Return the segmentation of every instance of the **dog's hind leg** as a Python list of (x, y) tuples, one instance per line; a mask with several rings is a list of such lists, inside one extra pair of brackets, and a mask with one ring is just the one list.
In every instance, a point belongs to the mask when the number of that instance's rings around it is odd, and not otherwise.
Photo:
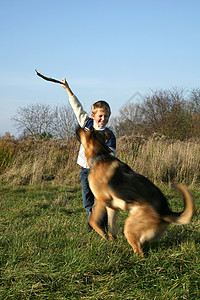
[(132, 247), (135, 253), (135, 255), (139, 255), (143, 256), (143, 252), (141, 247), (140, 238), (139, 234), (136, 232), (134, 232), (134, 226), (132, 226), (132, 222), (131, 217), (133, 216), (128, 216), (130, 217), (126, 220), (124, 229), (124, 233), (126, 237), (128, 242)]
[(105, 239), (107, 239), (107, 236), (105, 230), (101, 225), (102, 223), (102, 219), (106, 212), (106, 205), (105, 207), (104, 203), (100, 202), (97, 200), (93, 208), (89, 219), (89, 223), (97, 233)]
[(116, 224), (117, 218), (117, 211), (109, 207), (106, 207), (108, 216), (108, 224), (109, 234), (108, 232), (109, 238), (110, 240), (114, 240), (117, 236), (117, 228)]
[(132, 209), (132, 211), (127, 219), (125, 223), (124, 232), (125, 235), (129, 243), (132, 247), (136, 255), (140, 254), (141, 255), (143, 256), (143, 252), (141, 246), (141, 244), (145, 242), (155, 238), (156, 237), (165, 230), (167, 225), (161, 221), (160, 217), (154, 209), (150, 206), (146, 205), (147, 206), (139, 207), (139, 206)]

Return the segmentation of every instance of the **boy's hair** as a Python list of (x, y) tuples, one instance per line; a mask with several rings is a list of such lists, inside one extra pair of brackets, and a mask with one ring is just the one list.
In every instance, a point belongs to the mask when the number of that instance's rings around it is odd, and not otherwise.
[(105, 111), (109, 113), (109, 117), (111, 114), (111, 110), (109, 105), (106, 101), (100, 100), (98, 101), (93, 104), (92, 105), (92, 113), (95, 114), (96, 114), (98, 109), (103, 110), (101, 111)]

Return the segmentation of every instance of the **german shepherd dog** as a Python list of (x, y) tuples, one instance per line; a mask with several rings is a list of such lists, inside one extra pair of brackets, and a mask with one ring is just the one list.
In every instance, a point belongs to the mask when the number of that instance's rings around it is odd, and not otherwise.
[[(172, 212), (165, 197), (162, 193), (152, 182), (142, 175), (135, 172), (126, 164), (122, 162), (111, 154), (111, 151), (106, 144), (107, 135), (98, 131), (90, 130), (86, 131), (80, 127), (76, 131), (78, 139), (83, 145), (85, 150), (85, 154), (90, 170), (88, 179), (91, 190), (95, 197), (96, 201), (89, 220), (89, 224), (95, 229), (97, 233), (105, 239), (115, 240), (116, 236), (116, 222), (117, 210), (129, 211), (130, 213), (125, 222), (124, 233), (129, 243), (132, 247), (136, 255), (143, 255), (141, 244), (152, 239), (160, 236), (171, 223), (184, 224), (188, 224), (191, 220), (195, 210), (193, 197), (185, 187), (181, 184), (177, 185), (177, 190), (180, 191), (184, 198), (185, 206), (184, 211), (180, 213)], [(108, 235), (103, 227), (100, 226), (102, 217), (105, 215), (107, 209), (109, 231)]]

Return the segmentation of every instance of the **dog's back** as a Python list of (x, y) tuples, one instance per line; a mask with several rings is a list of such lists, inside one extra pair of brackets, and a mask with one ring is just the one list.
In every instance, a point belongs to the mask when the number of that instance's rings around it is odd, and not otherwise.
[(162, 193), (159, 188), (158, 188), (148, 179), (142, 175), (135, 172), (126, 164), (118, 160), (119, 164), (110, 180), (109, 180), (108, 184), (114, 195), (119, 198), (124, 200), (128, 204), (135, 202), (142, 204), (146, 202), (153, 206), (154, 209), (161, 215), (166, 215), (170, 214), (170, 210), (167, 201), (165, 197)]

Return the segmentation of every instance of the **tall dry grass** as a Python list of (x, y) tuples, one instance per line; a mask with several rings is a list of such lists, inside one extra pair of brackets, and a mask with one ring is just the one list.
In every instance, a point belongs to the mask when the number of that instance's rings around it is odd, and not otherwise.
[[(0, 180), (5, 183), (18, 184), (37, 184), (43, 181), (63, 182), (73, 180), (77, 177), (73, 174), (78, 170), (75, 168), (76, 164), (76, 156), (78, 149), (79, 144), (75, 137), (67, 141), (60, 141), (52, 139), (48, 141), (42, 140), (25, 140), (19, 141), (15, 143), (15, 149), (13, 152), (14, 154), (8, 163), (3, 165), (6, 167), (1, 166), (1, 171)], [(0, 144), (0, 150), (1, 148), (1, 142)]]
[(118, 140), (118, 148), (117, 155), (121, 160), (125, 162), (137, 172), (143, 174), (154, 182), (159, 183), (171, 183), (182, 182), (188, 185), (192, 185), (199, 183), (200, 175), (200, 144), (197, 142), (186, 142), (163, 139), (158, 139), (150, 138), (146, 140), (139, 137), (123, 137)]
[[(0, 178), (1, 182), (12, 184), (37, 184), (46, 181), (50, 181), (61, 184), (69, 182), (76, 183), (80, 181), (79, 173), (79, 169), (76, 162), (79, 148), (79, 144), (75, 138), (65, 141), (52, 140), (46, 141), (16, 141), (7, 139), (0, 139), (0, 173)], [(161, 139), (157, 140), (153, 138), (145, 139), (141, 137), (129, 136), (125, 136), (117, 139), (117, 157), (126, 163), (137, 172), (146, 176), (155, 183), (171, 183), (182, 182), (188, 185), (194, 185), (199, 183), (200, 175), (200, 144), (196, 141), (185, 142)]]

